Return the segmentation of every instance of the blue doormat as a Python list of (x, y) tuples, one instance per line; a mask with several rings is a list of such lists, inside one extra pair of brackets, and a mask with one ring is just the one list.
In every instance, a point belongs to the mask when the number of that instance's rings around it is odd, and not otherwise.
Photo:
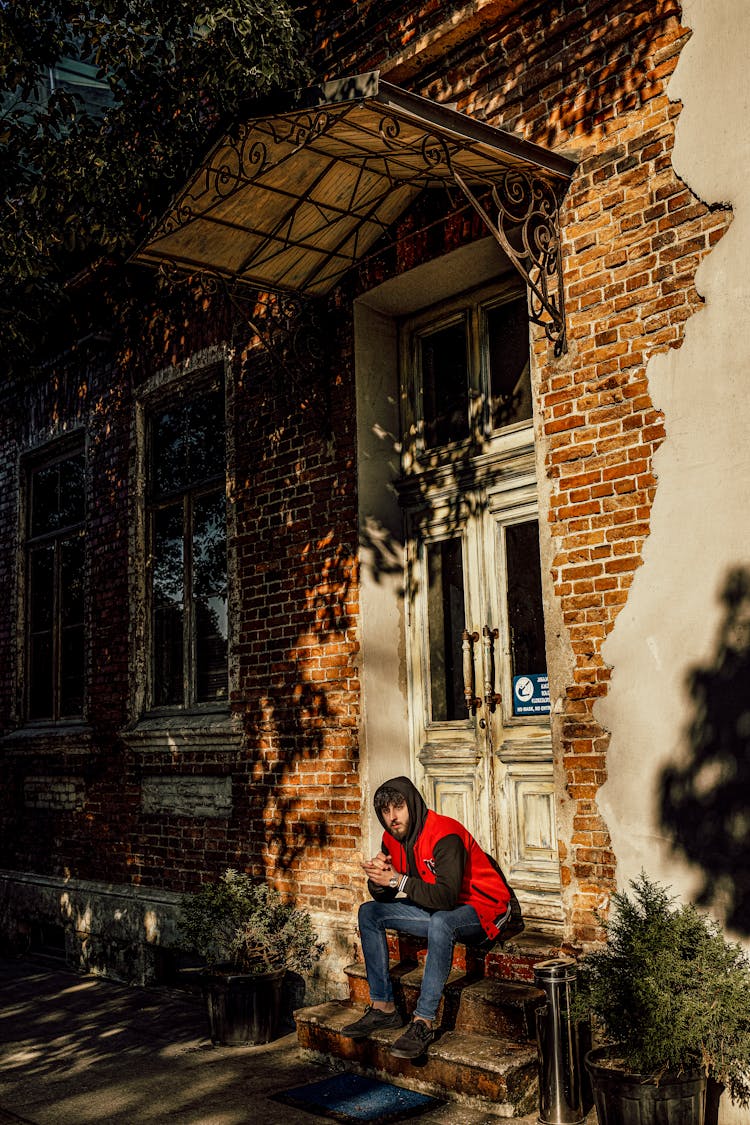
[(279, 1092), (273, 1096), (275, 1100), (345, 1123), (368, 1123), (372, 1125), (400, 1121), (423, 1113), (444, 1104), (443, 1100), (434, 1097), (355, 1074), (345, 1073), (303, 1086)]

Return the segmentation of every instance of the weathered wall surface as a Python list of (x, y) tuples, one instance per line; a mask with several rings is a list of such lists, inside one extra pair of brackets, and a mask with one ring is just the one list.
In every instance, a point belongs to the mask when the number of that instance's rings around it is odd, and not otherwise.
[(682, 103), (672, 161), (687, 187), (708, 204), (730, 204), (734, 215), (728, 231), (697, 270), (696, 285), (706, 304), (687, 321), (683, 346), (651, 360), (647, 373), (651, 396), (663, 414), (666, 437), (653, 463), (658, 483), (642, 567), (602, 655), (612, 667), (611, 693), (597, 708), (597, 717), (612, 733), (608, 762), (608, 781), (598, 799), (618, 855), (618, 882), (623, 883), (643, 866), (682, 893), (708, 903), (744, 940), (750, 938), (749, 832), (747, 815), (749, 712), (747, 685), (749, 559), (747, 513), (750, 506), (750, 399), (748, 395), (750, 288), (747, 265), (750, 254), (750, 97), (745, 76), (747, 47), (750, 40), (750, 8), (735, 0), (685, 0), (683, 20), (693, 31), (667, 91)]
[[(741, 384), (746, 357), (747, 104), (729, 76), (740, 73), (749, 17), (739, 0), (686, 4), (684, 28), (676, 0), (592, 0), (585, 4), (476, 0), (467, 4), (334, 4), (330, 28), (321, 14), (316, 71), (337, 76), (381, 64), (386, 78), (576, 158), (579, 165), (561, 214), (570, 351), (558, 360), (541, 333), (534, 333), (535, 411), (548, 614), (561, 861), (570, 937), (586, 942), (597, 935), (594, 907), (647, 857), (660, 856), (656, 874), (673, 872), (669, 830), (657, 805), (665, 769), (689, 767), (690, 669), (727, 674), (742, 667), (747, 555), (742, 536), (747, 500), (747, 410)], [(314, 403), (304, 382), (241, 364), (244, 337), (223, 310), (201, 303), (174, 316), (132, 314), (137, 351), (94, 378), (79, 365), (58, 372), (43, 390), (24, 393), (0, 420), (0, 579), (11, 603), (17, 563), (19, 454), (76, 425), (89, 430), (91, 489), (91, 662), (88, 727), (81, 740), (14, 736), (3, 746), (0, 866), (49, 876), (181, 891), (232, 862), (265, 877), (350, 933), (363, 883), (355, 862), (362, 834), (361, 671), (378, 709), (370, 758), (405, 728), (403, 677), (384, 691), (377, 667), (362, 669), (358, 520), (373, 514), (398, 537), (398, 512), (378, 510), (377, 482), (357, 460), (372, 454), (364, 398), (356, 418), (352, 301), (375, 293), (368, 315), (402, 316), (410, 272), (487, 236), (468, 205), (448, 214), (444, 197), (421, 200), (403, 219), (389, 248), (369, 259), (333, 298), (328, 336), (332, 370)], [(183, 739), (178, 746), (121, 732), (134, 715), (132, 620), (142, 609), (133, 579), (133, 400), (142, 381), (212, 345), (226, 345), (233, 372), (229, 479), (235, 614), (230, 738)], [(0, 617), (0, 729), (10, 733), (19, 723), (18, 639), (13, 604)], [(385, 601), (373, 583), (363, 599), (382, 628), (365, 637), (374, 663), (393, 647), (400, 626), (398, 554)], [(736, 756), (692, 777), (696, 799), (745, 779)], [(713, 853), (749, 854), (741, 808), (727, 837), (710, 840)], [(685, 808), (677, 775), (669, 792), (672, 819), (702, 823)], [(700, 887), (701, 863), (685, 870), (684, 889)], [(730, 571), (737, 571), (729, 607), (721, 601)], [(366, 772), (374, 781), (386, 762), (368, 759)], [(408, 309), (419, 308), (419, 294), (409, 291)], [(735, 739), (746, 717), (734, 715)]]
[[(535, 339), (536, 424), (544, 559), (549, 575), (548, 646), (556, 755), (560, 857), (570, 933), (583, 942), (597, 937), (596, 910), (616, 883), (616, 853), (596, 797), (607, 776), (608, 729), (593, 712), (596, 701), (607, 695), (610, 671), (601, 648), (621, 612), (628, 612), (629, 591), (648, 535), (656, 484), (653, 459), (664, 437), (663, 418), (651, 395), (645, 369), (651, 357), (681, 345), (685, 323), (701, 305), (693, 280), (699, 263), (724, 234), (731, 217), (693, 194), (671, 166), (677, 109), (665, 88), (689, 35), (675, 0), (615, 4), (596, 1), (585, 5), (524, 3), (483, 25), (479, 5), (467, 5), (461, 36), (447, 13), (440, 35), (427, 6), (412, 19), (402, 5), (403, 24), (425, 40), (443, 41), (443, 53), (413, 52), (411, 39), (383, 60), (384, 27), (396, 14), (368, 11), (369, 39), (354, 25), (328, 48), (340, 52), (335, 74), (379, 64), (384, 74), (419, 93), (575, 157), (579, 164), (561, 213), (569, 351), (558, 359), (539, 332)], [(426, 216), (416, 216), (412, 229), (404, 223), (394, 258), (370, 261), (369, 285), (419, 264), (435, 230), (419, 233)], [(450, 221), (462, 240), (460, 207)]]
[(411, 81), (421, 92), (441, 100), (457, 99), (459, 108), (574, 156), (580, 164), (561, 211), (569, 351), (557, 360), (544, 340), (536, 338), (536, 419), (543, 512), (548, 516), (541, 543), (551, 576), (548, 642), (557, 752), (561, 864), (571, 930), (581, 941), (596, 937), (595, 909), (615, 882), (616, 857), (595, 796), (606, 777), (608, 732), (594, 714), (594, 703), (608, 692), (609, 671), (601, 646), (625, 606), (648, 532), (656, 482), (652, 460), (664, 436), (661, 414), (651, 399), (645, 370), (650, 357), (680, 344), (685, 322), (701, 305), (692, 278), (701, 259), (722, 236), (730, 220), (725, 212), (714, 212), (677, 177), (670, 161), (678, 108), (668, 100), (666, 84), (687, 38), (677, 3), (664, 0), (657, 4), (527, 5), (483, 35), (480, 54), (475, 43), (463, 43)]
[[(318, 387), (298, 385), (241, 354), (247, 330), (214, 304), (182, 309), (132, 309), (131, 344), (119, 339), (116, 360), (86, 366), (74, 355), (59, 363), (46, 381), (14, 389), (2, 454), (2, 544), (0, 562), (7, 598), (0, 639), (0, 732), (5, 735), (0, 756), (0, 858), (3, 925), (14, 940), (26, 941), (38, 923), (64, 927), (73, 963), (138, 977), (151, 972), (145, 946), (173, 938), (176, 896), (233, 865), (273, 882), (314, 914), (337, 963), (350, 957), (358, 879), (352, 859), (359, 846), (358, 702), (359, 680), (353, 389), (344, 351), (331, 353), (331, 366)], [(168, 371), (175, 385), (208, 346), (229, 356), (230, 581), (238, 610), (233, 626), (231, 698), (226, 719), (217, 729), (192, 717), (142, 722), (136, 705), (144, 661), (133, 638), (133, 622), (143, 611), (143, 576), (138, 577), (138, 536), (132, 529), (139, 489), (134, 443), (136, 402), (153, 372)], [(12, 599), (21, 531), (23, 456), (75, 430), (87, 435), (89, 672), (85, 721), (42, 728), (23, 721), (24, 676)], [(150, 937), (138, 920), (121, 925), (118, 901), (137, 887), (139, 904), (157, 920)], [(65, 905), (76, 887), (88, 905), (72, 914)]]

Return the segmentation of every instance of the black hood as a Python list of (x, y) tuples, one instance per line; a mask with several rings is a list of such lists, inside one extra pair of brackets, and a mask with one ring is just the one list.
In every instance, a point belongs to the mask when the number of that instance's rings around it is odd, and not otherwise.
[[(409, 813), (410, 820), (408, 837), (403, 843), (409, 857), (411, 858), (414, 844), (422, 829), (429, 810), (424, 800), (410, 779), (404, 776), (400, 776), (386, 781), (376, 790), (375, 797), (384, 789), (391, 789), (396, 791), (404, 797)], [(377, 816), (383, 828), (387, 831), (380, 809), (376, 809)]]

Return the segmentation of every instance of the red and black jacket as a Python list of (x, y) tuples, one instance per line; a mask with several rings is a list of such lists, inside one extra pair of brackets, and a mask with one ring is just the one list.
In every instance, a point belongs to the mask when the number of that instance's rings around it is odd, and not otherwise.
[[(383, 836), (382, 849), (390, 856), (395, 872), (407, 876), (403, 889), (409, 900), (428, 910), (450, 910), (463, 903), (473, 906), (488, 937), (494, 938), (507, 915), (511, 893), (494, 860), (486, 854), (465, 827), (452, 818), (428, 810), (421, 796), (408, 778), (399, 777), (386, 782), (385, 786), (402, 794), (407, 802), (410, 818), (408, 837), (402, 844), (386, 830)], [(391, 900), (398, 892), (369, 883), (370, 893), (377, 899)]]

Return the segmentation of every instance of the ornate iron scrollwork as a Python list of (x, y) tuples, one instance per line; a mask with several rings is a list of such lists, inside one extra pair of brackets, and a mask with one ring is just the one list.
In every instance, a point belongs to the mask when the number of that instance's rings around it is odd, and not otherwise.
[[(254, 277), (263, 277), (263, 267), (279, 263), (297, 239), (311, 258), (303, 270), (291, 271), (287, 286), (282, 267), (268, 272), (267, 284), (280, 290), (337, 280), (360, 258), (359, 231), (381, 233), (393, 222), (394, 211), (380, 208), (393, 192), (403, 192), (404, 202), (426, 186), (458, 187), (528, 285), (529, 320), (543, 328), (558, 357), (567, 350), (557, 191), (566, 185), (527, 163), (497, 164), (470, 139), (412, 117), (365, 109), (357, 100), (323, 108), (298, 110), (284, 116), (264, 117), (236, 126), (216, 148), (199, 175), (186, 188), (153, 236), (154, 242), (203, 217), (232, 228), (234, 217), (222, 218), (220, 204), (255, 182), (264, 193), (279, 194), (279, 214), (269, 228), (263, 224), (263, 208), (242, 232), (251, 246), (246, 260), (237, 265), (230, 256), (225, 275), (236, 274), (228, 285), (235, 286), (257, 258), (261, 267)], [(258, 335), (284, 368), (320, 362), (308, 301), (279, 293), (268, 299), (268, 316), (255, 315), (268, 326)], [(348, 179), (350, 198), (339, 199), (334, 190), (318, 199), (301, 189), (295, 198), (295, 177), (283, 166), (303, 149), (315, 150), (320, 160), (316, 175), (326, 185), (337, 160), (356, 172)], [(328, 225), (333, 233), (328, 244), (321, 236)]]
[(264, 348), (278, 368), (284, 371), (295, 384), (305, 383), (309, 388), (309, 380), (321, 372), (326, 362), (326, 350), (324, 340), (324, 301), (286, 294), (263, 294), (258, 296), (252, 317), (248, 321)]
[(267, 357), (274, 379), (282, 378), (293, 396), (327, 421), (320, 403), (315, 403), (316, 393), (326, 381), (329, 373), (325, 331), (326, 300), (273, 292), (260, 292), (255, 288), (241, 282), (231, 281), (221, 274), (202, 268), (190, 276), (174, 267), (162, 264), (158, 270), (171, 287), (196, 286), (204, 296), (218, 296), (230, 303), (241, 321), (258, 341)]
[(554, 354), (558, 357), (567, 350), (561, 251), (559, 231), (559, 210), (556, 195), (550, 183), (540, 175), (533, 175), (519, 168), (505, 170), (497, 182), (487, 183), (493, 203), (497, 209), (497, 222), (493, 220), (475, 194), (454, 169), (453, 176), (456, 183), (526, 281), (529, 293), (529, 316), (531, 321), (543, 327), (547, 337), (554, 345)]

